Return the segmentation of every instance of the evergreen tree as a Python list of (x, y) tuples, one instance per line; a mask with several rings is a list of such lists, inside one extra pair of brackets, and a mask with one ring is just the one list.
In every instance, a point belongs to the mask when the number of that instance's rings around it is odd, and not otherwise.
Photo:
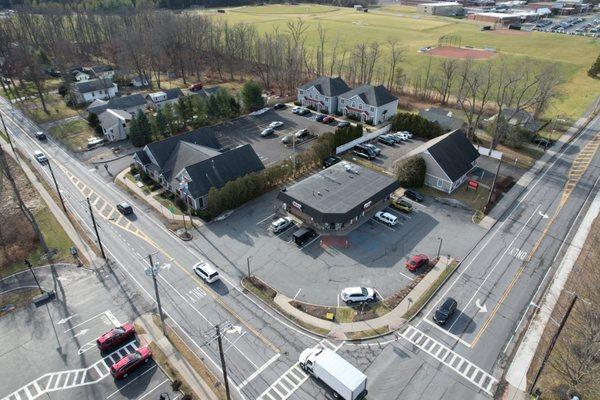
[(152, 121), (152, 132), (155, 138), (166, 137), (170, 136), (169, 128), (168, 126), (168, 122), (163, 112), (162, 108), (159, 108), (155, 116)]
[(593, 65), (592, 65), (588, 71), (588, 75), (593, 78), (597, 78), (600, 74), (600, 54), (599, 54)]
[(182, 120), (177, 117), (171, 104), (167, 104), (163, 107), (162, 111), (165, 118), (168, 130), (168, 135), (170, 136), (175, 133), (179, 130), (183, 128), (184, 126), (183, 120)]
[(136, 120), (137, 129), (139, 130), (138, 134), (141, 139), (143, 143), (142, 146), (146, 144), (150, 141), (150, 138), (152, 130), (149, 120), (145, 113), (140, 110), (137, 115)]
[(94, 113), (90, 113), (88, 117), (88, 123), (94, 130), (97, 135), (102, 135), (103, 133), (98, 116)]
[(245, 111), (249, 112), (258, 110), (264, 107), (265, 102), (262, 96), (262, 89), (260, 85), (252, 81), (247, 81), (243, 86), (241, 90), (241, 95), (242, 101)]
[(145, 136), (141, 130), (139, 124), (138, 116), (134, 116), (129, 124), (129, 136), (131, 141), (133, 145), (137, 147), (141, 147), (146, 144), (146, 140)]

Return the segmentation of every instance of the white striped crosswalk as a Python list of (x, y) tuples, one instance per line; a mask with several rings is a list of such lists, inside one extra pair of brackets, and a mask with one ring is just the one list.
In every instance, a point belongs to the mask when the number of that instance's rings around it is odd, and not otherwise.
[[(308, 375), (304, 372), (298, 363), (296, 363), (283, 374), (260, 395), (257, 398), (257, 400), (286, 400), (308, 379)], [(330, 349), (335, 352), (344, 344), (342, 343), (337, 345), (323, 338), (319, 343), (322, 346)]]
[(490, 395), (493, 395), (492, 386), (498, 382), (495, 378), (460, 355), (444, 345), (430, 337), (413, 326), (409, 325), (403, 332), (401, 336), (416, 346), (447, 366)]
[(95, 383), (107, 377), (110, 373), (110, 366), (124, 356), (135, 351), (138, 347), (134, 340), (88, 367), (83, 369), (80, 369), (48, 373), (31, 382), (5, 397), (1, 400), (33, 400), (47, 393)]

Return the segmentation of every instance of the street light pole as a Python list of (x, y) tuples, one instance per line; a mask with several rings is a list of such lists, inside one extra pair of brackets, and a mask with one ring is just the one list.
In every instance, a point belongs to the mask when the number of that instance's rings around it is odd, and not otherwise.
[(251, 275), (250, 272), (250, 256), (248, 256), (247, 259), (247, 276), (249, 279)]
[(11, 148), (13, 152), (13, 154), (17, 155), (16, 154), (11, 138), (9, 133), (6, 127), (2, 114), (1, 110), (0, 113), (0, 120), (2, 123), (2, 125)]
[(27, 259), (24, 259), (24, 262), (29, 269), (39, 289), (41, 294), (45, 293), (44, 292), (40, 285), (38, 280), (32, 267), (32, 266), (31, 262)]
[(214, 327), (216, 328), (216, 332), (219, 350), (221, 363), (223, 374), (224, 383), (225, 387), (226, 395), (227, 400), (230, 400), (230, 394), (228, 382), (227, 371), (225, 360), (224, 352), (223, 351), (222, 340), (220, 332), (220, 328), (218, 324)]
[(97, 227), (93, 211), (90, 201), (88, 196), (88, 198), (86, 198), (90, 213), (92, 220), (93, 225), (96, 235), (101, 252), (103, 259), (107, 260), (101, 241)]
[(63, 209), (66, 214), (67, 212), (66, 207), (61, 193), (56, 180), (51, 166), (50, 159), (48, 159), (47, 162), (48, 167), (51, 174), (51, 176), (55, 185), (56, 190)]
[(151, 276), (153, 280), (156, 301), (160, 319), (161, 323), (161, 327), (164, 335), (166, 336), (166, 332), (164, 322), (164, 317), (160, 300), (159, 293), (156, 276), (158, 275), (158, 268), (153, 262), (152, 258), (152, 254), (149, 254), (148, 256), (150, 267), (146, 269), (146, 274)]

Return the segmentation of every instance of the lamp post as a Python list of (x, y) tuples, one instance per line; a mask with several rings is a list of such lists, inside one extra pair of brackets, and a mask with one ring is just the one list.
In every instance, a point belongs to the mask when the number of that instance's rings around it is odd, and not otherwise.
[(439, 259), (441, 251), (443, 240), (443, 238), (439, 237), (436, 238), (439, 240), (439, 244), (437, 252), (437, 258)]
[(32, 267), (32, 266), (31, 262), (27, 259), (24, 259), (24, 262), (29, 269), (39, 289), (41, 294), (45, 293), (44, 292), (40, 285), (38, 280)]
[(158, 287), (156, 278), (160, 269), (160, 263), (158, 262), (154, 263), (152, 258), (152, 254), (149, 254), (148, 257), (149, 262), (149, 266), (145, 268), (144, 272), (148, 276), (152, 276), (155, 292), (155, 297), (161, 323), (161, 327), (164, 335), (166, 336), (166, 332), (164, 322), (164, 317), (159, 295)]

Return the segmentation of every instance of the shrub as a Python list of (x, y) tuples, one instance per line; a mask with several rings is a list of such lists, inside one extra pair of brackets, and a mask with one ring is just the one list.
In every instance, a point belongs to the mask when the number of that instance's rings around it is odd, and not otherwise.
[(179, 209), (184, 212), (188, 212), (187, 211), (188, 206), (187, 206), (186, 202), (179, 197), (176, 197), (174, 201), (174, 203), (178, 209)]
[(362, 136), (363, 132), (363, 128), (361, 124), (356, 125), (358, 126), (353, 126), (351, 125), (347, 127), (343, 128), (339, 128), (335, 130), (334, 137), (334, 147), (338, 147)]
[(392, 130), (397, 131), (408, 131), (419, 137), (426, 139), (432, 139), (446, 133), (437, 122), (431, 122), (424, 118), (416, 114), (408, 113), (399, 113), (394, 116), (392, 120)]
[(300, 106), (302, 105), (301, 102), (296, 100), (293, 104), (296, 106)]
[(139, 168), (138, 168), (137, 164), (133, 163), (131, 164), (130, 165), (130, 173), (135, 176), (139, 172)]
[(402, 187), (421, 187), (424, 183), (426, 171), (426, 165), (424, 160), (419, 154), (400, 161), (397, 166), (397, 177)]

